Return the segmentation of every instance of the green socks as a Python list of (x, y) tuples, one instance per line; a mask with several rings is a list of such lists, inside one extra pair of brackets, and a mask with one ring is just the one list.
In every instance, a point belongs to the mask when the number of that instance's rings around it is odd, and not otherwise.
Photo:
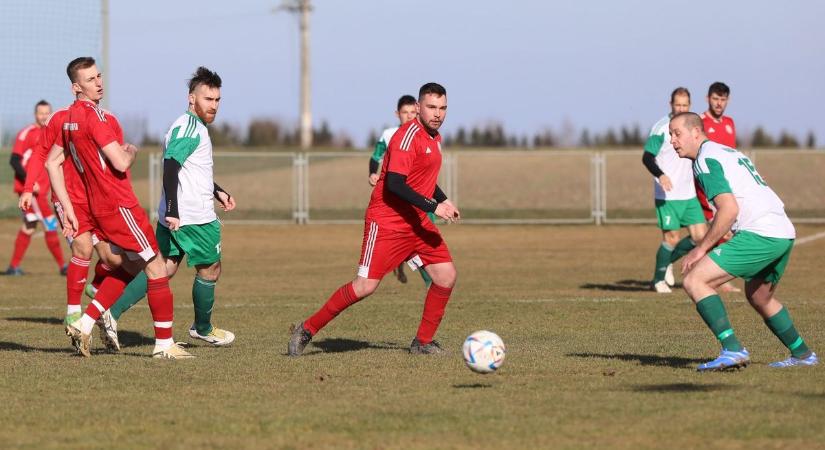
[(776, 314), (764, 321), (770, 329), (791, 352), (792, 356), (799, 358), (803, 358), (808, 356), (810, 351), (804, 341), (800, 336), (794, 326), (791, 318), (786, 308), (784, 307)]
[(192, 294), (195, 316), (195, 330), (202, 336), (207, 336), (212, 329), (211, 320), (211, 316), (215, 300), (215, 289), (216, 281), (205, 280), (197, 276), (193, 283)]
[(667, 267), (671, 262), (671, 256), (674, 250), (672, 247), (665, 242), (662, 242), (656, 254), (656, 265), (653, 277), (653, 282), (654, 284), (660, 281), (664, 280), (667, 268)]
[(692, 250), (696, 245), (694, 241), (688, 236), (678, 242), (671, 255), (670, 263), (674, 262)]
[(419, 268), (418, 270), (422, 279), (424, 282), (426, 287), (429, 288), (432, 283), (432, 279), (427, 272), (423, 268)]
[(126, 287), (124, 291), (115, 304), (111, 306), (110, 313), (115, 320), (119, 320), (121, 315), (141, 300), (147, 294), (147, 277), (145, 273), (141, 271), (135, 277)]
[(730, 323), (724, 306), (721, 299), (718, 295), (711, 295), (699, 301), (696, 305), (697, 310), (701, 317), (717, 338), (725, 350), (734, 351), (741, 351), (743, 347), (736, 337)]

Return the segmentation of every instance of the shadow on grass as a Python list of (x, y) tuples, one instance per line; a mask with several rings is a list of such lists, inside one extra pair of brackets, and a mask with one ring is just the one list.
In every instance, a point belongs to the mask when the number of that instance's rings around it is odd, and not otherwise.
[[(610, 291), (639, 292), (651, 292), (651, 284), (649, 280), (637, 280), (625, 279), (610, 283), (586, 283), (578, 287), (584, 289)], [(671, 288), (678, 289), (682, 288), (682, 283), (677, 283)]]
[(0, 351), (13, 351), (32, 352), (55, 353), (62, 353), (73, 354), (77, 352), (72, 348), (67, 347), (59, 348), (42, 348), (34, 347), (14, 342), (0, 341)]
[(695, 365), (706, 361), (702, 359), (686, 358), (671, 356), (646, 355), (634, 354), (608, 354), (586, 353), (571, 353), (564, 355), (569, 357), (590, 358), (596, 358), (625, 361), (633, 362), (637, 362), (641, 365), (646, 366), (665, 366), (677, 368), (684, 368), (695, 369)]
[(686, 392), (684, 393), (699, 392), (713, 392), (737, 390), (741, 387), (722, 384), (709, 384), (687, 383), (669, 383), (667, 384), (635, 385), (630, 389), (636, 392), (654, 392), (675, 393)]
[(381, 343), (373, 343), (358, 340), (337, 338), (329, 338), (316, 342), (312, 342), (312, 346), (319, 349), (319, 351), (308, 352), (307, 355), (321, 353), (340, 353), (365, 350), (370, 349), (397, 350), (406, 349), (397, 344), (385, 342)]
[(63, 319), (50, 317), (10, 317), (5, 319), (5, 320), (9, 321), (26, 322), (43, 324), (56, 325), (63, 325)]
[(118, 339), (122, 347), (127, 347), (147, 345), (154, 345), (155, 342), (153, 338), (144, 335), (138, 332), (130, 331), (118, 330)]
[(465, 384), (456, 384), (452, 385), (453, 388), (460, 389), (478, 389), (493, 388), (492, 384), (484, 383), (467, 383)]

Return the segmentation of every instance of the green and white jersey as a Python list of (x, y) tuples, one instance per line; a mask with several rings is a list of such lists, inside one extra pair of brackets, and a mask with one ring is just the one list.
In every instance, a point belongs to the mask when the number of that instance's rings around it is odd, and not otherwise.
[(695, 173), (708, 198), (712, 199), (721, 193), (730, 193), (734, 195), (738, 204), (739, 212), (732, 229), (736, 231), (749, 231), (764, 237), (791, 239), (795, 238), (795, 229), (784, 210), (784, 204), (759, 174), (749, 158), (740, 152), (711, 141), (706, 140), (701, 146), (693, 167)]
[(672, 145), (669, 130), (670, 114), (659, 120), (652, 128), (644, 147), (644, 151), (653, 154), (660, 169), (670, 178), (672, 186), (671, 191), (664, 191), (658, 179), (654, 178), (654, 197), (658, 200), (686, 200), (696, 197), (696, 194), (691, 163), (689, 159), (679, 157)]
[[(194, 114), (187, 111), (172, 124), (164, 139), (163, 158), (175, 160), (181, 164), (181, 169), (178, 174), (179, 182), (177, 196), (180, 225), (202, 224), (211, 222), (217, 219), (214, 207), (213, 194), (214, 189), (213, 176), (213, 151), (207, 128), (204, 122)], [(164, 219), (166, 208), (166, 194), (162, 193), (158, 211), (161, 225), (168, 226)]]
[(386, 151), (391, 138), (394, 134), (399, 128), (398, 126), (394, 127), (385, 129), (376, 144), (371, 158), (375, 161), (380, 163)]

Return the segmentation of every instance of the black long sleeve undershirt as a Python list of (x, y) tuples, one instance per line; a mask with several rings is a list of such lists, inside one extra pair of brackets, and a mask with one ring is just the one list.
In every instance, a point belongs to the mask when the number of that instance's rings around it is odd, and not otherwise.
[(447, 200), (448, 198), (445, 193), (441, 190), (439, 186), (436, 184), (433, 196), (433, 198), (437, 203), (441, 203)]
[(406, 181), (407, 176), (392, 172), (387, 172), (386, 177), (386, 185), (388, 190), (403, 200), (427, 213), (435, 212), (438, 202), (432, 199), (427, 198), (418, 193), (409, 186)]
[(658, 178), (665, 173), (661, 170), (656, 162), (654, 155), (646, 151), (643, 154), (642, 162), (647, 169), (654, 177)]
[(17, 154), (12, 154), (10, 160), (10, 164), (14, 170), (14, 174), (15, 178), (21, 182), (25, 183), (26, 176), (26, 172), (22, 164), (22, 159), (21, 155)]
[(181, 164), (177, 161), (173, 159), (165, 159), (163, 169), (163, 186), (166, 198), (165, 217), (170, 217), (179, 218), (177, 195), (177, 191), (179, 182), (178, 173), (181, 168)]
[(370, 175), (378, 173), (379, 167), (379, 162), (374, 160), (375, 159), (370, 158), (369, 161), (369, 173)]

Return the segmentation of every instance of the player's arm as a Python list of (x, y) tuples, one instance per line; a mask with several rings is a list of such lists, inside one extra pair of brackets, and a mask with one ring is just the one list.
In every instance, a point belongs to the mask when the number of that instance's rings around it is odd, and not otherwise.
[(15, 178), (22, 183), (25, 183), (26, 177), (26, 171), (22, 164), (22, 155), (15, 153), (11, 153), (10, 164), (13, 169)]
[(716, 244), (731, 228), (737, 217), (739, 210), (738, 204), (727, 180), (724, 176), (724, 172), (720, 163), (712, 158), (706, 158), (698, 164), (699, 170), (697, 178), (709, 201), (713, 201), (717, 211), (709, 230), (701, 240), (697, 243), (695, 248), (684, 257), (682, 265), (683, 273), (687, 272), (713, 248)]
[(460, 216), (457, 209), (449, 202), (439, 188), (438, 190), (443, 201), (439, 202), (435, 199), (428, 198), (420, 194), (410, 187), (406, 182), (407, 176), (396, 172), (388, 171), (385, 178), (387, 189), (398, 197), (425, 212), (429, 213), (433, 213), (445, 220), (452, 222), (459, 219)]
[(121, 145), (115, 140), (100, 148), (102, 152), (113, 168), (121, 172), (125, 172), (130, 168), (134, 161), (137, 149), (134, 145), (130, 144)]
[[(163, 187), (166, 198), (165, 213), (165, 217), (169, 223), (169, 219), (176, 219), (171, 222), (176, 222), (179, 217), (177, 193), (178, 193), (179, 179), (178, 174), (186, 160), (198, 147), (200, 140), (200, 136), (192, 137), (187, 137), (180, 134), (180, 127), (177, 127), (172, 130), (171, 136), (164, 152), (163, 179)], [(177, 229), (174, 225), (170, 229)]]
[(236, 205), (234, 200), (230, 194), (213, 181), (214, 186), (213, 191), (214, 198), (220, 203), (221, 207), (224, 211), (230, 211), (234, 209)]
[(642, 160), (643, 164), (646, 168), (654, 177), (658, 179), (665, 191), (669, 191), (672, 187), (669, 177), (664, 173), (658, 165), (655, 159), (664, 141), (665, 137), (663, 134), (651, 134), (648, 138), (644, 146), (644, 150)]
[(69, 198), (65, 185), (65, 181), (62, 166), (65, 161), (65, 154), (64, 149), (57, 145), (53, 145), (45, 163), (45, 167), (48, 173), (53, 193), (63, 207), (64, 213), (63, 233), (67, 236), (73, 236), (78, 228), (78, 223), (73, 211), (73, 206)]
[(374, 151), (369, 161), (369, 183), (371, 186), (375, 186), (379, 178), (379, 174), (378, 173), (381, 161), (386, 151), (387, 146), (385, 141), (381, 137), (377, 142), (375, 146)]

